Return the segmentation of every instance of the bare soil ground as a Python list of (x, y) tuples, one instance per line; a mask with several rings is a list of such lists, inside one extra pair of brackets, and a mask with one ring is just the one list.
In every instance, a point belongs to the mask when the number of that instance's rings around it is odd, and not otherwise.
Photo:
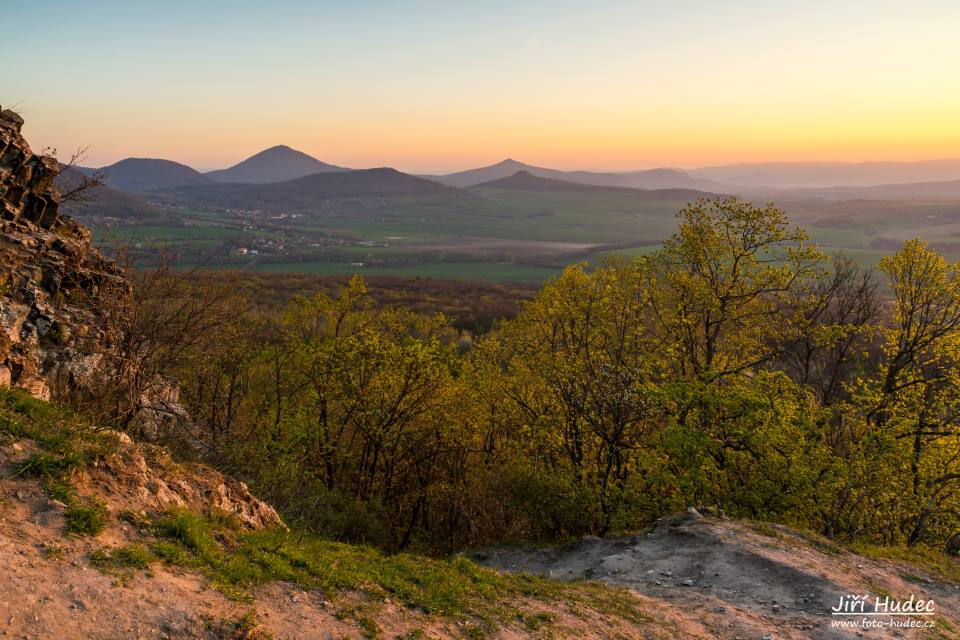
[[(585, 539), (574, 544), (542, 549), (494, 549), (475, 555), (475, 559), (490, 567), (513, 571), (523, 571), (566, 579), (589, 578), (624, 586), (662, 605), (666, 621), (702, 624), (708, 631), (708, 637), (753, 639), (942, 638), (960, 638), (960, 584), (937, 578), (911, 564), (863, 557), (816, 538), (801, 535), (785, 527), (753, 524), (688, 514), (661, 520), (646, 534), (623, 537)], [(930, 617), (933, 629), (837, 629), (831, 611), (846, 594), (872, 594), (899, 600), (914, 599), (935, 600), (936, 615)], [(887, 622), (888, 616), (870, 616)]]
[[(649, 532), (631, 536), (585, 539), (576, 543), (548, 548), (494, 549), (475, 554), (475, 559), (495, 569), (535, 573), (559, 579), (596, 579), (632, 590), (625, 603), (635, 615), (625, 617), (622, 612), (588, 609), (574, 602), (513, 601), (506, 603), (525, 613), (485, 631), (481, 636), (508, 640), (523, 638), (651, 639), (696, 638), (743, 639), (960, 638), (960, 585), (909, 563), (858, 555), (819, 538), (800, 534), (785, 527), (712, 518), (691, 513), (658, 521)], [(198, 572), (153, 561), (147, 571), (102, 570), (91, 560), (98, 551), (142, 541), (143, 531), (117, 518), (122, 508), (150, 508), (173, 499), (172, 486), (189, 499), (206, 491), (212, 507), (224, 499), (223, 477), (204, 485), (168, 461), (159, 467), (148, 465), (132, 444), (77, 479), (78, 491), (102, 499), (111, 511), (108, 528), (94, 538), (65, 535), (65, 505), (50, 498), (39, 480), (22, 477), (16, 465), (36, 450), (29, 440), (0, 444), (0, 638), (34, 639), (114, 638), (275, 638), (331, 640), (335, 638), (474, 638), (478, 629), (409, 608), (382, 596), (360, 591), (325, 593), (282, 582), (269, 582), (230, 598)], [(847, 594), (934, 600), (936, 615), (919, 619), (934, 624), (931, 628), (842, 629), (833, 627), (830, 611)], [(249, 499), (236, 508), (249, 508)]]
[[(305, 590), (294, 584), (272, 581), (231, 599), (197, 572), (153, 561), (148, 571), (101, 571), (91, 560), (96, 551), (142, 541), (140, 531), (115, 516), (130, 494), (130, 482), (86, 482), (87, 495), (95, 488), (111, 510), (110, 523), (102, 533), (92, 538), (65, 535), (65, 505), (50, 498), (39, 480), (22, 478), (16, 467), (34, 448), (27, 442), (0, 445), (0, 637), (27, 640), (70, 639), (292, 639), (321, 640), (373, 638), (475, 638), (476, 628), (421, 612), (361, 591), (331, 594)], [(710, 637), (705, 628), (695, 623), (664, 625), (660, 619), (665, 609), (653, 600), (637, 597), (633, 605), (644, 622), (624, 623), (624, 617), (613, 612), (590, 610), (569, 603), (517, 602), (525, 612), (537, 612), (490, 630), (482, 636), (510, 640), (524, 638), (585, 638), (589, 640)]]

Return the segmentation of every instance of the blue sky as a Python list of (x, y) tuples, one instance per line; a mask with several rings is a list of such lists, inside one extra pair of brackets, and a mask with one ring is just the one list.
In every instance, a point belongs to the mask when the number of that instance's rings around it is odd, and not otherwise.
[(226, 165), (272, 144), (289, 144), (330, 162), (352, 166), (392, 165), (417, 170), (460, 168), (507, 157), (564, 167), (622, 168), (771, 159), (915, 159), (960, 155), (960, 2), (802, 2), (531, 2), (45, 2), (7, 0), (5, 33), (0, 49), (5, 63), (0, 105), (15, 105), (28, 119), (27, 131), (34, 146), (91, 146), (90, 163), (104, 164), (129, 155), (168, 157), (206, 168)]

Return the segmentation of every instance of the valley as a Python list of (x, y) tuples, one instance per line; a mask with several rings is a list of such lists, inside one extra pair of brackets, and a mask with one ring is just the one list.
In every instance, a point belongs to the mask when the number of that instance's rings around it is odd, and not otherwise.
[[(524, 167), (505, 177), (488, 167), (471, 177), (416, 177), (390, 169), (352, 171), (315, 161), (331, 170), (270, 184), (247, 172), (251, 183), (204, 182), (192, 175), (180, 176), (180, 183), (171, 187), (171, 170), (161, 171), (152, 187), (142, 188), (151, 178), (125, 174), (120, 186), (135, 184), (144, 190), (128, 194), (105, 185), (95, 200), (75, 205), (72, 211), (95, 230), (98, 243), (105, 248), (163, 246), (176, 253), (181, 264), (271, 272), (378, 275), (540, 283), (575, 261), (596, 263), (613, 254), (629, 257), (652, 251), (677, 228), (676, 213), (688, 202), (732, 193), (757, 202), (774, 201), (828, 253), (845, 252), (863, 266), (872, 266), (907, 238), (924, 238), (948, 256), (960, 255), (960, 196), (928, 195), (926, 185), (912, 194), (909, 186), (897, 185), (893, 197), (876, 197), (877, 188), (779, 189), (717, 184), (726, 190), (714, 192), (675, 186), (654, 189), (598, 184), (597, 174), (552, 171), (512, 162), (508, 170)], [(659, 175), (659, 185), (681, 185), (691, 180)], [(269, 156), (270, 177), (282, 176), (273, 151)], [(470, 179), (488, 179), (470, 186), (450, 186)], [(592, 181), (585, 183), (556, 179), (557, 175)]]

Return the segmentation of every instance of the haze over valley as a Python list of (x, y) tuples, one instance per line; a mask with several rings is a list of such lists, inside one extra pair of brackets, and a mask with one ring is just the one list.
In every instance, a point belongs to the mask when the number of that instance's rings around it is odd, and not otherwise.
[(326, 274), (415, 275), (445, 278), (539, 283), (573, 261), (598, 262), (609, 254), (636, 255), (651, 251), (677, 228), (676, 213), (689, 201), (732, 194), (754, 202), (776, 202), (828, 252), (844, 252), (869, 267), (907, 238), (922, 237), (949, 255), (960, 253), (960, 160), (863, 163), (816, 162), (743, 164), (691, 169), (667, 168), (627, 172), (561, 171), (508, 159), (488, 166), (445, 174), (410, 174), (390, 168), (356, 169), (336, 166), (285, 145), (276, 145), (224, 169), (202, 172), (172, 160), (129, 158), (101, 168), (76, 167), (60, 178), (66, 183), (99, 171), (106, 179), (93, 198), (71, 206), (76, 215), (95, 229), (103, 245), (162, 244), (174, 248), (185, 264), (208, 264), (240, 269)]

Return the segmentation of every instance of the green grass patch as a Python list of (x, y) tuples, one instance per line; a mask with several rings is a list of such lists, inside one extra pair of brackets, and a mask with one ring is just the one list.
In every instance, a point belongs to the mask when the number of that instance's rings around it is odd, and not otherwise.
[[(362, 591), (373, 599), (387, 598), (430, 615), (481, 624), (485, 628), (496, 622), (523, 620), (523, 624), (544, 624), (546, 620), (535, 621), (515, 606), (527, 599), (556, 603), (569, 603), (636, 622), (649, 622), (648, 618), (636, 610), (635, 603), (626, 591), (591, 582), (561, 582), (524, 574), (505, 574), (483, 568), (461, 556), (440, 560), (404, 554), (387, 555), (372, 548), (329, 541), (303, 534), (279, 530), (267, 531), (247, 531), (225, 518), (204, 518), (188, 511), (175, 510), (156, 520), (151, 529), (157, 539), (149, 547), (154, 556), (168, 563), (198, 569), (215, 585), (234, 595), (266, 582), (279, 581), (294, 583), (307, 590), (318, 590), (331, 595), (339, 592)], [(351, 610), (344, 614), (359, 620), (368, 614)]]
[(75, 498), (65, 511), (66, 521), (66, 532), (70, 534), (94, 536), (102, 532), (106, 525), (109, 515), (105, 505), (96, 499), (88, 498)]
[[(851, 548), (856, 552), (867, 557), (905, 562), (934, 576), (955, 582), (960, 582), (960, 559), (946, 554), (934, 549), (921, 546), (910, 547), (902, 546), (884, 546), (865, 544), (854, 544)], [(909, 578), (918, 581), (914, 575)], [(926, 582), (921, 576), (920, 581)]]
[(46, 479), (60, 477), (78, 467), (80, 462), (73, 452), (68, 452), (58, 455), (43, 451), (33, 453), (25, 460), (16, 465), (16, 475)]
[(49, 497), (68, 505), (65, 513), (67, 533), (78, 535), (97, 535), (105, 528), (109, 515), (104, 504), (97, 499), (77, 497), (70, 479), (73, 473), (116, 450), (117, 444), (116, 436), (98, 429), (82, 417), (60, 405), (36, 399), (21, 390), (0, 388), (0, 433), (10, 438), (32, 440), (40, 449), (16, 465), (15, 474), (24, 477), (41, 479)]
[(98, 549), (92, 552), (90, 558), (90, 563), (103, 573), (114, 577), (118, 586), (123, 586), (139, 571), (145, 571), (150, 576), (150, 564), (157, 559), (145, 546), (137, 544), (132, 544), (110, 549)]
[(0, 434), (16, 439), (29, 439), (34, 441), (44, 453), (26, 461), (30, 468), (23, 472), (36, 477), (50, 476), (84, 466), (113, 452), (117, 447), (116, 435), (96, 426), (86, 418), (59, 404), (35, 399), (22, 389), (0, 388)]
[(149, 568), (151, 562), (156, 559), (149, 549), (139, 544), (132, 544), (112, 549), (102, 549), (94, 551), (91, 557), (91, 562), (96, 566), (120, 568), (127, 568), (145, 570)]

